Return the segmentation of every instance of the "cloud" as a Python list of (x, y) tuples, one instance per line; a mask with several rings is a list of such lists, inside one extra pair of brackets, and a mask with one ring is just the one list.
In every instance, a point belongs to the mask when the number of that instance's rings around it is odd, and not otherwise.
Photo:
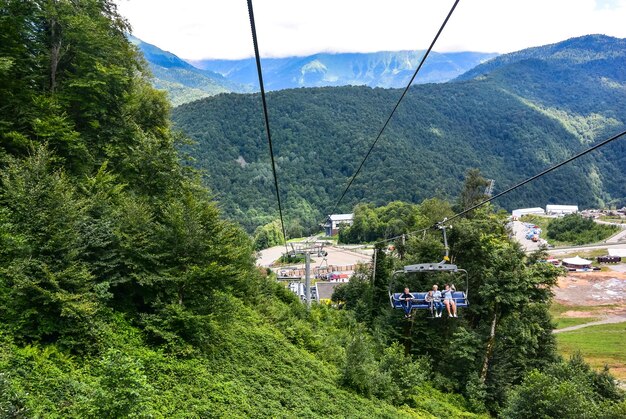
[[(385, 50), (426, 49), (452, 4), (452, 0), (441, 1), (429, 0), (255, 0), (254, 5), (261, 55), (274, 57), (311, 54), (318, 52), (367, 52)], [(626, 38), (626, 0), (532, 0), (518, 1), (486, 0), (465, 0), (460, 3), (435, 47), (436, 51), (457, 51), (466, 50), (503, 53), (538, 45), (557, 42), (575, 36), (598, 33)], [(253, 54), (246, 2), (239, 0), (117, 0), (120, 12), (129, 19), (136, 36), (182, 57), (191, 59), (212, 58), (244, 58)]]

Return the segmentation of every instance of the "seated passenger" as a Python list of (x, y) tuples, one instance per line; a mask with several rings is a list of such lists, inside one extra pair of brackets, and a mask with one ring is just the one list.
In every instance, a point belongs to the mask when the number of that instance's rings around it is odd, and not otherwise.
[(411, 294), (408, 287), (405, 287), (403, 292), (399, 297), (402, 307), (405, 312), (405, 318), (410, 318), (411, 316), (412, 305), (412, 301), (415, 297)]
[(454, 286), (446, 283), (443, 293), (444, 303), (447, 309), (449, 317), (457, 317), (457, 308), (455, 300), (453, 298), (453, 293), (455, 290)]
[(432, 289), (428, 293), (428, 298), (430, 298), (431, 308), (434, 312), (435, 317), (441, 317), (444, 305), (441, 301), (442, 294), (438, 289), (438, 285), (434, 284)]

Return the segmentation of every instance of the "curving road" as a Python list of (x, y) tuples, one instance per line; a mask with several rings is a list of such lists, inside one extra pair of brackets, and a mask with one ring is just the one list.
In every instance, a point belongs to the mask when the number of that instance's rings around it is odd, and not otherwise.
[(553, 332), (554, 334), (572, 331), (580, 329), (587, 327), (606, 324), (615, 324), (619, 323), (626, 322), (626, 314), (620, 314), (618, 315), (613, 315), (601, 320), (587, 323), (568, 327), (560, 329), (554, 329)]

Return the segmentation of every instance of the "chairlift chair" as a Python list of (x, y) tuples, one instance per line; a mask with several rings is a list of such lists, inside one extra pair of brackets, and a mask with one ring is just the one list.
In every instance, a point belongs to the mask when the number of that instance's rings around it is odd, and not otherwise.
[[(402, 302), (399, 298), (402, 293), (394, 292), (397, 284), (395, 279), (397, 275), (402, 273), (406, 274), (419, 273), (427, 274), (438, 273), (460, 274), (465, 280), (465, 291), (453, 291), (452, 297), (456, 304), (457, 308), (464, 308), (469, 306), (468, 295), (469, 284), (467, 271), (463, 269), (459, 269), (456, 264), (449, 264), (449, 250), (445, 226), (440, 224), (438, 228), (442, 229), (445, 249), (445, 255), (442, 261), (437, 263), (427, 263), (404, 266), (402, 270), (395, 271), (392, 275), (389, 286), (389, 296), (391, 307), (395, 309), (404, 309)], [(434, 317), (433, 306), (431, 302), (426, 301), (427, 292), (418, 292), (412, 293), (415, 297), (412, 301), (412, 309), (423, 310), (430, 310), (432, 318)]]
[[(469, 306), (468, 295), (468, 274), (466, 270), (457, 268), (457, 265), (440, 263), (424, 263), (426, 264), (407, 265), (401, 270), (395, 271), (392, 275), (389, 287), (389, 295), (391, 307), (395, 309), (403, 309), (402, 303), (400, 299), (401, 292), (394, 292), (397, 285), (396, 276), (402, 273), (406, 274), (419, 273), (427, 274), (438, 273), (460, 274), (465, 280), (465, 291), (453, 291), (452, 298), (456, 302), (457, 308), (464, 308)], [(433, 306), (431, 303), (426, 301), (427, 292), (411, 292), (416, 297), (411, 301), (413, 302), (412, 309), (424, 310), (426, 309), (432, 312)]]

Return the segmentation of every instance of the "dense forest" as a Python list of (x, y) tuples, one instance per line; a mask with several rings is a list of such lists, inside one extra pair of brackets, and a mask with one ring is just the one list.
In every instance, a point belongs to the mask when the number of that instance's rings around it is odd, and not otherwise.
[[(458, 194), (464, 175), (469, 168), (478, 168), (486, 178), (495, 179), (495, 193), (624, 128), (626, 117), (626, 59), (621, 40), (595, 36), (566, 41), (570, 48), (556, 51), (556, 57), (571, 57), (567, 60), (536, 58), (510, 62), (474, 79), (450, 83), (413, 86), (337, 213), (350, 212), (357, 203), (369, 203), (379, 206), (395, 200), (417, 203), (429, 197), (451, 199)], [(330, 210), (359, 164), (401, 91), (360, 87), (288, 90), (270, 93), (268, 99), (281, 191), (284, 198), (289, 235), (293, 237), (316, 228)], [(218, 195), (226, 216), (242, 223), (249, 232), (277, 218), (270, 167), (258, 95), (221, 95), (177, 107), (172, 114), (176, 126), (196, 142), (185, 148), (194, 165), (206, 171), (206, 181)], [(549, 203), (574, 203), (583, 206), (625, 205), (626, 142), (621, 140), (499, 200), (497, 204), (509, 210), (515, 207), (544, 206)]]
[[(581, 359), (562, 360), (556, 355), (548, 306), (556, 272), (552, 266), (534, 263), (539, 254), (528, 259), (508, 237), (502, 218), (488, 207), (457, 223), (450, 238), (453, 260), (470, 270), (471, 306), (459, 319), (442, 319), (438, 325), (419, 315), (410, 323), (387, 307), (386, 284), (393, 267), (441, 255), (441, 242), (435, 233), (409, 240), (402, 254), (379, 252), (374, 283), (365, 269), (335, 295), (345, 309), (315, 305), (310, 311), (267, 272), (254, 267), (252, 241), (241, 227), (223, 218), (211, 191), (202, 186), (200, 176), (182, 163), (176, 147), (183, 139), (169, 126), (169, 106), (162, 92), (152, 89), (144, 63), (125, 35), (130, 29), (111, 0), (0, 0), (0, 418), (236, 417), (489, 417), (618, 417), (626, 413), (626, 402), (608, 372), (593, 372)], [(451, 211), (447, 203), (431, 199), (417, 208), (420, 217), (436, 218)], [(415, 288), (430, 285), (421, 278), (407, 279)]]

